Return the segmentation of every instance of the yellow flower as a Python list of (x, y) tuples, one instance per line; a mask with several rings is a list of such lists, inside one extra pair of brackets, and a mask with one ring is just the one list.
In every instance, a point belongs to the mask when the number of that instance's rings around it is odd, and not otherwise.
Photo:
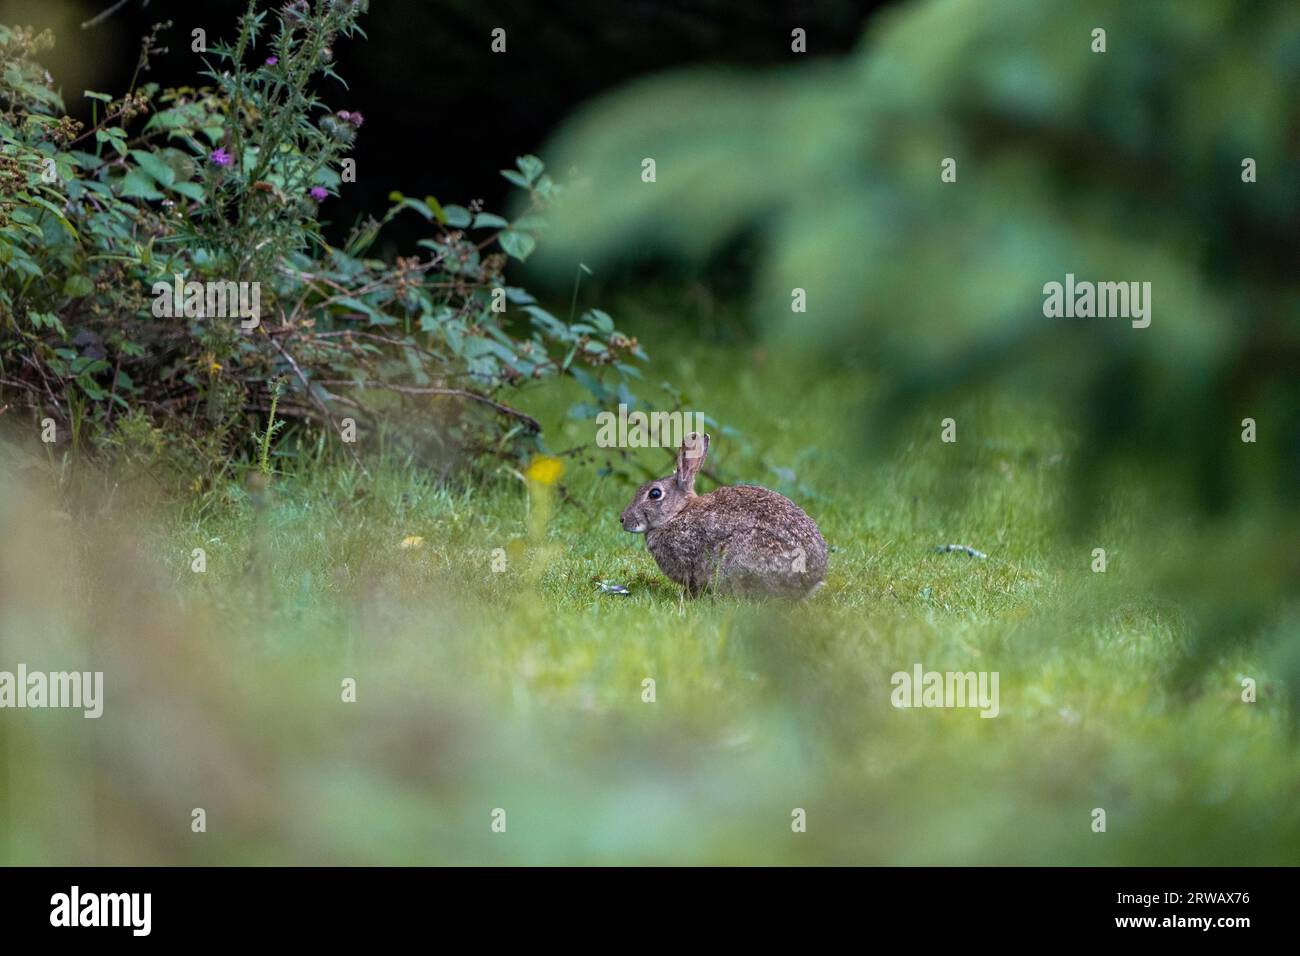
[(424, 537), (416, 535), (411, 535), (404, 538), (400, 544), (400, 548), (405, 549), (415, 549), (422, 548), (424, 544)]
[(552, 485), (561, 477), (564, 471), (564, 464), (562, 460), (552, 456), (542, 455), (533, 459), (525, 473), (529, 480), (544, 485)]

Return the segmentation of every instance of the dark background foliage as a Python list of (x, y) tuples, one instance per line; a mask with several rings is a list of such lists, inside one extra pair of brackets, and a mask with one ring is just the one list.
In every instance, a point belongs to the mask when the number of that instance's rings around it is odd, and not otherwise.
[[(518, 0), (378, 0), (363, 23), (370, 41), (339, 44), (338, 69), (351, 90), (328, 89), (330, 101), (361, 110), (367, 121), (355, 147), (359, 175), (324, 212), (327, 238), (337, 242), (357, 218), (384, 210), (389, 190), (456, 203), (483, 198), (486, 208), (502, 209), (509, 186), (496, 171), (512, 167), (516, 156), (539, 151), (551, 131), (581, 102), (633, 79), (683, 65), (764, 66), (789, 63), (790, 30), (797, 26), (809, 31), (809, 57), (842, 55), (858, 42), (866, 16), (884, 3), (861, 0), (803, 0), (758, 4), (732, 0), (682, 0), (593, 3), (583, 0), (537, 3)], [(110, 90), (124, 88), (134, 67), (137, 39), (157, 20), (175, 21), (164, 38), (170, 51), (155, 58), (148, 79), (165, 86), (193, 83), (199, 65), (189, 46), (193, 28), (207, 29), (209, 43), (226, 34), (245, 4), (240, 0), (213, 0), (201, 4), (172, 0), (133, 1), (80, 35), (60, 27), (60, 47), (97, 50), (87, 88)], [(18, 0), (0, 3), (0, 21), (44, 26), (60, 10)], [(418, 237), (417, 223), (396, 223), (387, 238), (401, 245)], [(65, 85), (65, 101), (73, 114), (90, 113), (79, 92)], [(489, 44), (492, 29), (507, 29), (507, 55), (492, 54)], [(109, 0), (97, 0), (80, 8), (87, 18), (110, 6)]]

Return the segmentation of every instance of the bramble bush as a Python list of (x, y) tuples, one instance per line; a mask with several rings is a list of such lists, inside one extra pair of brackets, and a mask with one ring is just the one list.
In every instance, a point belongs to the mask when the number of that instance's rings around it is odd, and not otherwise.
[[(59, 94), (36, 58), (53, 37), (0, 25), (0, 408), (36, 427), (52, 419), (63, 451), (174, 464), (187, 477), (249, 468), (267, 450), (251, 437), (277, 433), (271, 406), (292, 425), (281, 434), (279, 454), (334, 444), (355, 456), (367, 442), (401, 443), (449, 468), (497, 458), (522, 459), (543, 446), (538, 421), (509, 404), (510, 392), (530, 380), (568, 375), (592, 393), (579, 413), (637, 399), (628, 388), (645, 353), (604, 311), (590, 309), (561, 320), (505, 278), (508, 262), (528, 259), (545, 227), (544, 211), (561, 190), (536, 157), (524, 156), (502, 174), (528, 197), (514, 221), (480, 209), (391, 194), (392, 208), (357, 225), (340, 248), (327, 244), (318, 225), (319, 209), (346, 184), (350, 149), (365, 121), (360, 111), (327, 107), (315, 84), (341, 80), (331, 67), (335, 43), (359, 35), (365, 0), (296, 0), (269, 13), (250, 1), (234, 41), (211, 46), (203, 86), (166, 89), (140, 81), (169, 23), (158, 24), (144, 40), (134, 80), (121, 98), (87, 91), (96, 108), (89, 128), (66, 114)], [(417, 253), (388, 261), (367, 257), (382, 229), (398, 215), (419, 215), (431, 228)], [(255, 290), (256, 317), (236, 313), (237, 290)]]

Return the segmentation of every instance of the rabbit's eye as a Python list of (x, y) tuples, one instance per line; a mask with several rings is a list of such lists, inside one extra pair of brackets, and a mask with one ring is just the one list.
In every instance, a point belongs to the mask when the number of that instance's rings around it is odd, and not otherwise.
[(657, 487), (651, 489), (648, 493), (648, 497), (653, 500), (656, 500), (662, 497), (662, 490)]

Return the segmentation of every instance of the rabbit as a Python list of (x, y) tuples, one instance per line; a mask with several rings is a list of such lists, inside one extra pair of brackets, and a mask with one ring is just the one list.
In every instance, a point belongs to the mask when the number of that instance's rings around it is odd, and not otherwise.
[(694, 598), (710, 587), (717, 593), (754, 597), (773, 596), (795, 599), (806, 597), (823, 583), (827, 562), (827, 546), (815, 522), (793, 502), (774, 491), (751, 485), (724, 486), (702, 496), (695, 493), (695, 480), (710, 446), (709, 435), (693, 432), (686, 436), (679, 450), (675, 474), (642, 484), (619, 517), (624, 531), (646, 534), (646, 545), (662, 572)]

